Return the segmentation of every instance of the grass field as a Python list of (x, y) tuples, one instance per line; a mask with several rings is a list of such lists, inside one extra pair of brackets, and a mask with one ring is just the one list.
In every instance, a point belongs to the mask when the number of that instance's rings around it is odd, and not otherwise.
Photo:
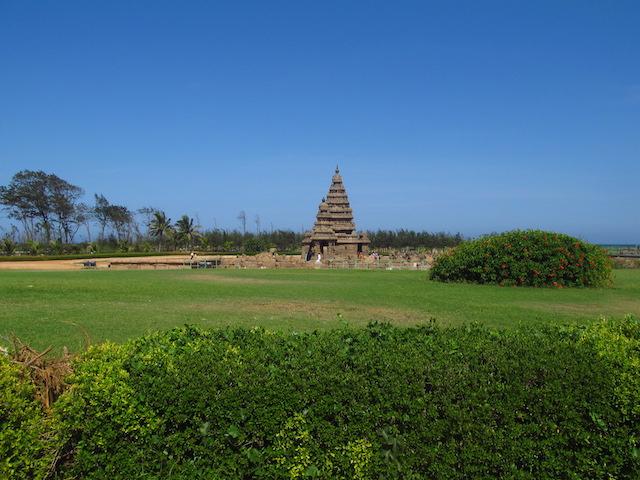
[(187, 323), (211, 327), (227, 325), (261, 326), (271, 329), (308, 330), (332, 327), (346, 321), (354, 325), (363, 325), (372, 320), (385, 321), (408, 326), (426, 322), (432, 317), (444, 325), (478, 321), (493, 327), (501, 327), (548, 322), (568, 324), (592, 321), (600, 315), (619, 316), (629, 313), (640, 315), (640, 270), (620, 270), (615, 272), (614, 287), (604, 289), (536, 289), (437, 283), (426, 280), (426, 272), (397, 271), (222, 270), (211, 271), (70, 271), (66, 272), (0, 271), (0, 337), (0, 344), (7, 344), (6, 335), (13, 333), (38, 348), (67, 345), (73, 350), (80, 348), (85, 331), (93, 343), (108, 340), (119, 342), (152, 330), (163, 329)]

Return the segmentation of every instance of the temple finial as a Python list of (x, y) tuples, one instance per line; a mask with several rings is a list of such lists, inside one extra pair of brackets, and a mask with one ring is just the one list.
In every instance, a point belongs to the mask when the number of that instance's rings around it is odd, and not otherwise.
[(339, 174), (339, 168), (338, 163), (336, 166), (335, 173), (338, 174)]

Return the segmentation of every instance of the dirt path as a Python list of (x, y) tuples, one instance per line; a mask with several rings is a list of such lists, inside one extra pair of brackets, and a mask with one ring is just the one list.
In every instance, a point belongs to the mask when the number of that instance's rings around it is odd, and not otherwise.
[(89, 260), (96, 262), (96, 268), (108, 268), (111, 263), (116, 263), (119, 261), (146, 261), (150, 263), (158, 263), (165, 262), (169, 260), (173, 262), (188, 261), (189, 255), (172, 255), (170, 256), (136, 257), (117, 257), (111, 258), (89, 259), (55, 260), (29, 261), (0, 262), (0, 270), (53, 270), (57, 271), (64, 270), (76, 270), (84, 268), (82, 263)]

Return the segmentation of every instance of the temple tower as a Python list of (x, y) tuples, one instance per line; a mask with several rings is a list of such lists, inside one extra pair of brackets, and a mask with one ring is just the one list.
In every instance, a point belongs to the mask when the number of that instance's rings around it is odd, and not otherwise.
[(366, 234), (356, 232), (352, 211), (339, 169), (337, 166), (336, 168), (328, 194), (320, 203), (316, 220), (313, 229), (305, 234), (303, 241), (302, 255), (305, 260), (313, 260), (319, 254), (325, 259), (355, 259), (361, 254), (366, 254), (370, 242)]

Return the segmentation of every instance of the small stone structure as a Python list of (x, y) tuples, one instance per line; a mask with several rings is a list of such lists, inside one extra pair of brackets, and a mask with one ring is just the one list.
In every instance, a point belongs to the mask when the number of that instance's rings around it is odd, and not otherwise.
[(305, 234), (302, 244), (302, 260), (311, 261), (339, 259), (356, 259), (367, 254), (370, 241), (365, 234), (356, 232), (352, 211), (339, 169), (337, 166), (327, 197), (323, 199), (319, 206), (317, 217), (313, 229)]

